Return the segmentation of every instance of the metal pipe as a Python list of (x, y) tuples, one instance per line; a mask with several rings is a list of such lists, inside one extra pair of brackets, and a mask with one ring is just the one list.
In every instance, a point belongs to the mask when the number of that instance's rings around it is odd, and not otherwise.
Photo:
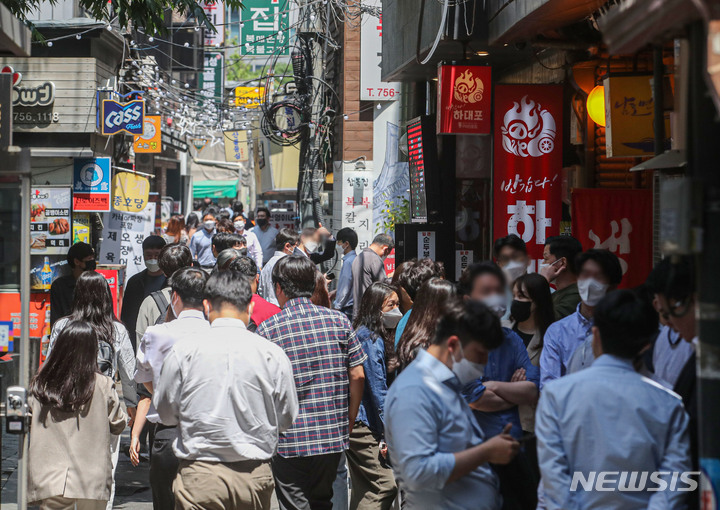
[(653, 96), (654, 116), (653, 120), (654, 134), (654, 147), (655, 155), (659, 155), (664, 152), (665, 134), (664, 103), (663, 76), (664, 78), (663, 50), (661, 46), (656, 46), (653, 50)]
[[(31, 197), (31, 177), (28, 168), (23, 170), (21, 177), (21, 223), (20, 292), (21, 309), (20, 314), (19, 377), (19, 385), (24, 388), (28, 388), (29, 384), (30, 346), (29, 342), (30, 320), (30, 249), (31, 207), (30, 203)], [(27, 463), (28, 447), (27, 434), (21, 434), (20, 439), (18, 462), (18, 474), (17, 505), (19, 509), (23, 510), (27, 509)]]

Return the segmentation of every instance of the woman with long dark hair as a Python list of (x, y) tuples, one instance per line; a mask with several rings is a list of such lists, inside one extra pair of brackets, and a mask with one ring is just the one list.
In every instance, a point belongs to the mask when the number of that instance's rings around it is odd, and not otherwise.
[(387, 391), (389, 374), (394, 373), (397, 367), (397, 357), (394, 351), (394, 330), (402, 315), (399, 308), (399, 297), (395, 287), (381, 282), (374, 282), (365, 292), (359, 305), (358, 314), (354, 322), (357, 338), (361, 343), (367, 358), (363, 365), (365, 372), (365, 387), (355, 426), (350, 436), (350, 448), (346, 452), (352, 483), (350, 510), (361, 508), (374, 508), (385, 510), (391, 508), (397, 492), (397, 488), (391, 468), (383, 461), (387, 454), (387, 447), (384, 443), (384, 427), (383, 423), (384, 403)]
[(44, 365), (30, 383), (29, 404), (32, 410), (32, 438), (29, 445), (28, 500), (42, 509), (67, 509), (100, 510), (105, 508), (111, 496), (112, 479), (111, 446), (125, 427), (127, 418), (122, 408), (112, 379), (99, 373), (97, 364), (98, 342), (95, 328), (86, 321), (73, 320), (67, 321)]
[(163, 237), (168, 244), (179, 243), (186, 244), (189, 242), (189, 238), (185, 228), (185, 220), (182, 215), (172, 215), (168, 221)]
[(188, 240), (189, 245), (189, 241), (196, 232), (199, 226), (200, 222), (198, 215), (194, 211), (188, 215), (188, 216), (185, 222), (185, 230)]
[(326, 276), (321, 271), (317, 271), (314, 292), (310, 299), (313, 304), (317, 306), (321, 306), (327, 308), (331, 308), (331, 304), (328, 289)]
[[(119, 373), (122, 386), (123, 398), (132, 419), (137, 405), (136, 385), (133, 380), (135, 368), (135, 355), (126, 328), (115, 316), (112, 303), (112, 297), (109, 286), (104, 276), (94, 271), (85, 271), (78, 279), (76, 283), (72, 312), (69, 316), (59, 319), (53, 326), (48, 350), (51, 354), (57, 338), (70, 321), (84, 321), (95, 330), (98, 350), (97, 363), (99, 371), (114, 380)], [(112, 455), (113, 463), (113, 473), (118, 460), (119, 436), (113, 447)], [(114, 496), (114, 483), (108, 505), (111, 509)]]
[(399, 359), (400, 369), (404, 369), (414, 360), (419, 349), (426, 348), (430, 343), (435, 334), (438, 320), (443, 314), (445, 307), (456, 294), (455, 285), (441, 278), (434, 277), (424, 283), (418, 292), (413, 307), (413, 311), (398, 344), (397, 350)]

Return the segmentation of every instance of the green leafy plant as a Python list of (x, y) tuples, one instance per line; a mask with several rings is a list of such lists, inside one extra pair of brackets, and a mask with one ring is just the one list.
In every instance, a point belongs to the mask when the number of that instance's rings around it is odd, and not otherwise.
[(382, 210), (383, 216), (382, 214), (381, 222), (376, 227), (375, 233), (383, 232), (394, 233), (395, 225), (397, 224), (408, 223), (410, 219), (410, 200), (405, 196), (399, 195), (395, 198), (400, 200), (399, 201), (388, 199), (384, 201), (385, 206)]

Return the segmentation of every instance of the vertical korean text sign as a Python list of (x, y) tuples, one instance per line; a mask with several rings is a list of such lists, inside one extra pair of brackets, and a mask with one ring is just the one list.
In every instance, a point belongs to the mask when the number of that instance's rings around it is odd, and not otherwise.
[(526, 243), (531, 260), (530, 270), (536, 271), (541, 263), (544, 245), (547, 238), (558, 234), (562, 214), (561, 203), (562, 137), (562, 85), (499, 85), (495, 87), (494, 129), (493, 234), (494, 239), (512, 234), (520, 236)]

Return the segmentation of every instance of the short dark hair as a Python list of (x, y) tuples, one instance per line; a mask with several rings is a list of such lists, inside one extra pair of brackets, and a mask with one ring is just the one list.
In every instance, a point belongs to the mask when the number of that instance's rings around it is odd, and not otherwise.
[(208, 278), (206, 272), (198, 268), (188, 267), (183, 267), (176, 271), (171, 277), (169, 283), (172, 291), (176, 293), (182, 300), (185, 307), (196, 308), (201, 308), (204, 296), (204, 288)]
[(680, 301), (684, 301), (693, 295), (696, 289), (694, 262), (692, 256), (684, 255), (683, 256), (669, 257), (662, 260), (655, 267), (647, 278), (646, 285), (656, 294), (663, 294), (666, 298)]
[(143, 251), (150, 249), (161, 249), (167, 244), (165, 239), (160, 236), (154, 235), (150, 235), (143, 240), (142, 247)]
[(501, 250), (505, 247), (508, 246), (525, 254), (527, 254), (527, 249), (526, 244), (520, 237), (515, 234), (510, 234), (506, 236), (499, 238), (494, 242), (493, 252), (495, 259), (499, 258)]
[(254, 280), (257, 275), (257, 265), (255, 261), (250, 257), (245, 256), (241, 256), (231, 261), (228, 268), (231, 271), (237, 272), (241, 274)]
[(91, 245), (83, 242), (77, 242), (70, 247), (66, 256), (67, 261), (70, 267), (73, 268), (75, 259), (82, 260), (90, 255), (94, 255), (94, 251)]
[(461, 296), (466, 296), (471, 294), (475, 280), (483, 274), (492, 274), (500, 280), (502, 288), (506, 286), (506, 278), (504, 273), (500, 267), (493, 262), (488, 261), (473, 263), (463, 271), (458, 282), (458, 291)]
[(241, 200), (234, 200), (232, 203), (233, 216), (236, 217), (244, 212), (244, 206)]
[(300, 237), (297, 232), (291, 229), (284, 228), (280, 230), (275, 239), (275, 245), (277, 251), (282, 251), (283, 247), (288, 243), (292, 245), (296, 245), (299, 243)]
[(383, 246), (387, 246), (391, 252), (394, 248), (394, 241), (390, 234), (382, 233), (375, 236), (372, 242), (372, 244)]
[[(234, 225), (232, 221), (227, 217), (228, 215), (227, 211), (223, 211), (223, 212), (219, 213), (217, 217), (217, 221), (216, 228), (220, 231), (227, 232), (229, 233), (234, 232)], [(222, 216), (224, 212), (225, 215), (226, 216)]]
[(255, 214), (256, 215), (260, 212), (265, 212), (270, 218), (270, 212), (268, 208), (263, 206), (259, 206), (261, 207), (257, 207)]
[(248, 279), (244, 276), (233, 271), (223, 271), (213, 274), (207, 281), (204, 288), (204, 299), (208, 300), (214, 308), (218, 309), (225, 305), (229, 305), (241, 311), (247, 309), (252, 297), (252, 291)]
[(424, 258), (417, 261), (407, 270), (403, 271), (398, 280), (398, 284), (406, 291), (410, 298), (414, 301), (419, 290), (425, 282), (434, 277), (445, 278), (444, 264), (428, 258)]
[(202, 218), (203, 222), (207, 216), (211, 216), (215, 219), (217, 219), (217, 209), (213, 208), (214, 207), (210, 207), (204, 211), (203, 210)]
[(472, 341), (480, 342), (487, 350), (492, 350), (497, 348), (503, 343), (504, 337), (499, 319), (487, 306), (480, 302), (472, 300), (466, 300), (462, 302), (455, 301), (447, 306), (444, 313), (439, 320), (433, 344), (442, 344), (452, 335), (458, 336), (462, 344), (466, 345)]
[(212, 246), (214, 246), (218, 254), (223, 251), (227, 249), (233, 248), (238, 243), (243, 243), (244, 239), (240, 234), (233, 233), (227, 232), (218, 232), (213, 236), (212, 241)]
[(317, 267), (306, 256), (285, 256), (278, 261), (273, 268), (272, 273), (272, 281), (273, 285), (278, 285), (288, 299), (304, 297), (309, 298), (313, 295), (315, 288)]
[(179, 269), (191, 266), (193, 261), (192, 254), (188, 246), (182, 243), (172, 243), (167, 245), (162, 249), (158, 258), (158, 264), (164, 275), (169, 278)]
[(588, 260), (592, 260), (600, 266), (604, 275), (608, 280), (611, 285), (619, 285), (622, 280), (622, 269), (618, 257), (610, 251), (603, 249), (591, 249), (578, 255), (575, 262), (578, 273), (581, 272), (583, 266)]
[(216, 263), (216, 267), (218, 271), (222, 271), (228, 269), (230, 263), (234, 260), (242, 255), (239, 249), (227, 248), (218, 253)]
[(556, 256), (557, 259), (566, 258), (568, 266), (568, 270), (573, 274), (577, 275), (579, 271), (576, 261), (577, 256), (583, 251), (582, 245), (579, 240), (571, 236), (554, 236), (547, 238), (545, 245), (549, 246), (549, 250), (552, 255)]
[(593, 318), (595, 326), (599, 329), (603, 352), (624, 358), (633, 359), (657, 335), (658, 321), (658, 316), (650, 300), (644, 299), (635, 292), (628, 290), (616, 290), (605, 296), (595, 308)]
[(352, 228), (346, 227), (339, 230), (336, 236), (336, 240), (339, 242), (348, 242), (352, 250), (355, 250), (358, 244), (358, 235)]

